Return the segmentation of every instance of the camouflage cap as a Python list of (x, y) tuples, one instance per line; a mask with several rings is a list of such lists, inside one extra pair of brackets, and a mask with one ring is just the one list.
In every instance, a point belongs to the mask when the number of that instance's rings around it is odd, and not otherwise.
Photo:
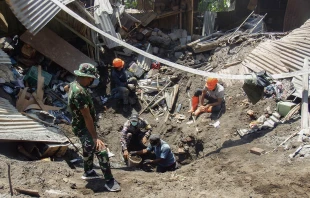
[(79, 65), (79, 70), (74, 70), (74, 74), (78, 76), (94, 78), (98, 78), (101, 76), (98, 73), (97, 68), (93, 65), (89, 63), (83, 63)]

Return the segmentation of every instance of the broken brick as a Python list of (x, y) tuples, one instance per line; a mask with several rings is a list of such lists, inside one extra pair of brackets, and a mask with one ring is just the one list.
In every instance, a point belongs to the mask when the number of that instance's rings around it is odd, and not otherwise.
[(259, 155), (263, 154), (265, 151), (263, 149), (255, 147), (254, 147), (252, 148), (251, 148), (250, 152), (254, 154)]

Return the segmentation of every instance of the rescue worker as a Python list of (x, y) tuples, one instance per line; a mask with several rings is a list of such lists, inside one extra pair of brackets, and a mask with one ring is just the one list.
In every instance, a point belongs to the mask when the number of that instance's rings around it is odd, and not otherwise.
[(129, 152), (135, 150), (141, 150), (146, 148), (146, 144), (151, 134), (151, 125), (145, 120), (141, 118), (140, 119), (138, 114), (132, 114), (129, 120), (126, 121), (123, 127), (120, 141), (121, 141), (122, 148), (124, 159), (127, 160)]
[(172, 152), (170, 147), (165, 141), (161, 140), (159, 135), (157, 134), (152, 134), (149, 139), (150, 142), (147, 148), (139, 151), (132, 151), (131, 150), (130, 155), (141, 155), (149, 153), (154, 152), (156, 156), (156, 160), (146, 159), (143, 164), (153, 164), (157, 165), (156, 172), (160, 172), (163, 173), (167, 171), (173, 171), (177, 169), (178, 167), (174, 154)]
[(123, 111), (128, 113), (129, 109), (129, 96), (131, 92), (135, 93), (137, 83), (137, 79), (134, 77), (129, 77), (126, 72), (124, 68), (124, 61), (116, 57), (113, 61), (113, 67), (114, 67), (112, 71), (112, 80), (114, 84), (115, 88), (112, 89), (112, 97), (116, 99), (122, 99), (123, 101)]
[[(197, 116), (201, 113), (206, 112), (210, 113), (214, 112), (218, 112), (221, 110), (223, 102), (224, 102), (224, 87), (218, 83), (218, 79), (216, 78), (212, 78), (208, 77), (206, 81), (205, 87), (202, 89), (197, 89), (192, 98), (192, 106), (190, 110), (188, 112), (192, 113), (196, 116)], [(209, 100), (205, 106), (204, 99), (205, 99)], [(199, 96), (200, 98), (200, 105), (198, 108), (199, 102)]]
[(114, 178), (111, 171), (107, 149), (102, 141), (98, 139), (98, 135), (95, 129), (95, 110), (93, 102), (91, 97), (87, 89), (93, 82), (95, 78), (100, 78), (96, 68), (92, 64), (88, 63), (83, 63), (79, 66), (79, 70), (75, 70), (74, 73), (77, 77), (75, 81), (70, 84), (68, 100), (68, 104), (70, 108), (72, 116), (72, 129), (74, 133), (80, 140), (82, 145), (84, 162), (84, 173), (81, 179), (92, 179), (100, 177), (93, 169), (93, 160), (95, 153), (99, 161), (100, 167), (104, 175), (106, 181), (105, 186), (109, 191), (120, 191), (120, 187), (118, 183)]

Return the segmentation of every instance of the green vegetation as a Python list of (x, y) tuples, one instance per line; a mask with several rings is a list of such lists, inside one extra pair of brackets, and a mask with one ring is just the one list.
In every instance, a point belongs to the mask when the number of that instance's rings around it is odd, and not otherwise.
[(128, 0), (125, 2), (125, 6), (127, 9), (132, 8), (132, 9), (137, 8), (137, 1), (135, 0)]
[(200, 0), (198, 7), (198, 10), (201, 12), (207, 11), (220, 12), (230, 11), (234, 9), (231, 9), (232, 3), (231, 5), (231, 0)]

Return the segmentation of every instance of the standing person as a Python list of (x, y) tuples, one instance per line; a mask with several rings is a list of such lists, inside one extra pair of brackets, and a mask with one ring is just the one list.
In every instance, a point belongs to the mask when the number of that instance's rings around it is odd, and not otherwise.
[[(221, 110), (223, 102), (224, 102), (224, 87), (218, 83), (218, 79), (216, 78), (212, 78), (208, 77), (206, 81), (205, 87), (202, 89), (197, 89), (193, 97), (192, 98), (192, 106), (190, 110), (187, 112), (192, 113), (196, 116), (197, 116), (201, 113), (206, 112), (210, 113), (214, 112), (218, 112)], [(208, 101), (206, 105), (204, 103), (204, 99), (207, 99)], [(200, 98), (200, 107), (198, 107), (199, 103), (199, 96)]]
[(95, 111), (93, 102), (91, 97), (87, 89), (93, 82), (95, 78), (100, 78), (96, 68), (91, 64), (87, 63), (83, 63), (79, 66), (79, 70), (75, 70), (74, 72), (77, 77), (75, 81), (70, 84), (69, 94), (68, 99), (68, 104), (70, 108), (72, 115), (72, 129), (74, 133), (80, 140), (82, 144), (84, 161), (84, 173), (81, 179), (93, 179), (99, 177), (93, 169), (93, 160), (95, 153), (99, 161), (100, 167), (104, 175), (106, 181), (105, 186), (109, 191), (120, 191), (120, 187), (118, 183), (114, 178), (111, 172), (109, 161), (108, 153), (106, 148), (104, 144), (98, 137), (97, 133), (95, 129)]
[(159, 138), (161, 137), (157, 134), (152, 134), (149, 139), (150, 143), (147, 148), (139, 151), (131, 151), (130, 154), (133, 155), (141, 155), (149, 153), (154, 152), (156, 156), (156, 160), (146, 159), (143, 164), (156, 164), (157, 166), (156, 172), (160, 172), (163, 173), (167, 171), (173, 171), (177, 169), (177, 163), (175, 159), (175, 157), (171, 150), (170, 146), (164, 141)]
[(121, 141), (122, 148), (124, 159), (127, 160), (129, 152), (135, 150), (141, 150), (146, 148), (146, 146), (145, 145), (151, 134), (151, 125), (145, 120), (139, 117), (140, 116), (136, 113), (135, 113), (131, 115), (131, 117), (125, 123), (122, 130), (122, 133), (120, 141)]
[(129, 96), (131, 93), (135, 93), (137, 83), (137, 79), (135, 77), (131, 77), (129, 78), (124, 68), (124, 61), (116, 57), (113, 61), (113, 67), (111, 77), (112, 75), (112, 79), (111, 79), (115, 86), (112, 90), (112, 94), (113, 98), (118, 99), (122, 99), (123, 101), (123, 111), (128, 113), (129, 109), (129, 105), (130, 99), (129, 101)]

